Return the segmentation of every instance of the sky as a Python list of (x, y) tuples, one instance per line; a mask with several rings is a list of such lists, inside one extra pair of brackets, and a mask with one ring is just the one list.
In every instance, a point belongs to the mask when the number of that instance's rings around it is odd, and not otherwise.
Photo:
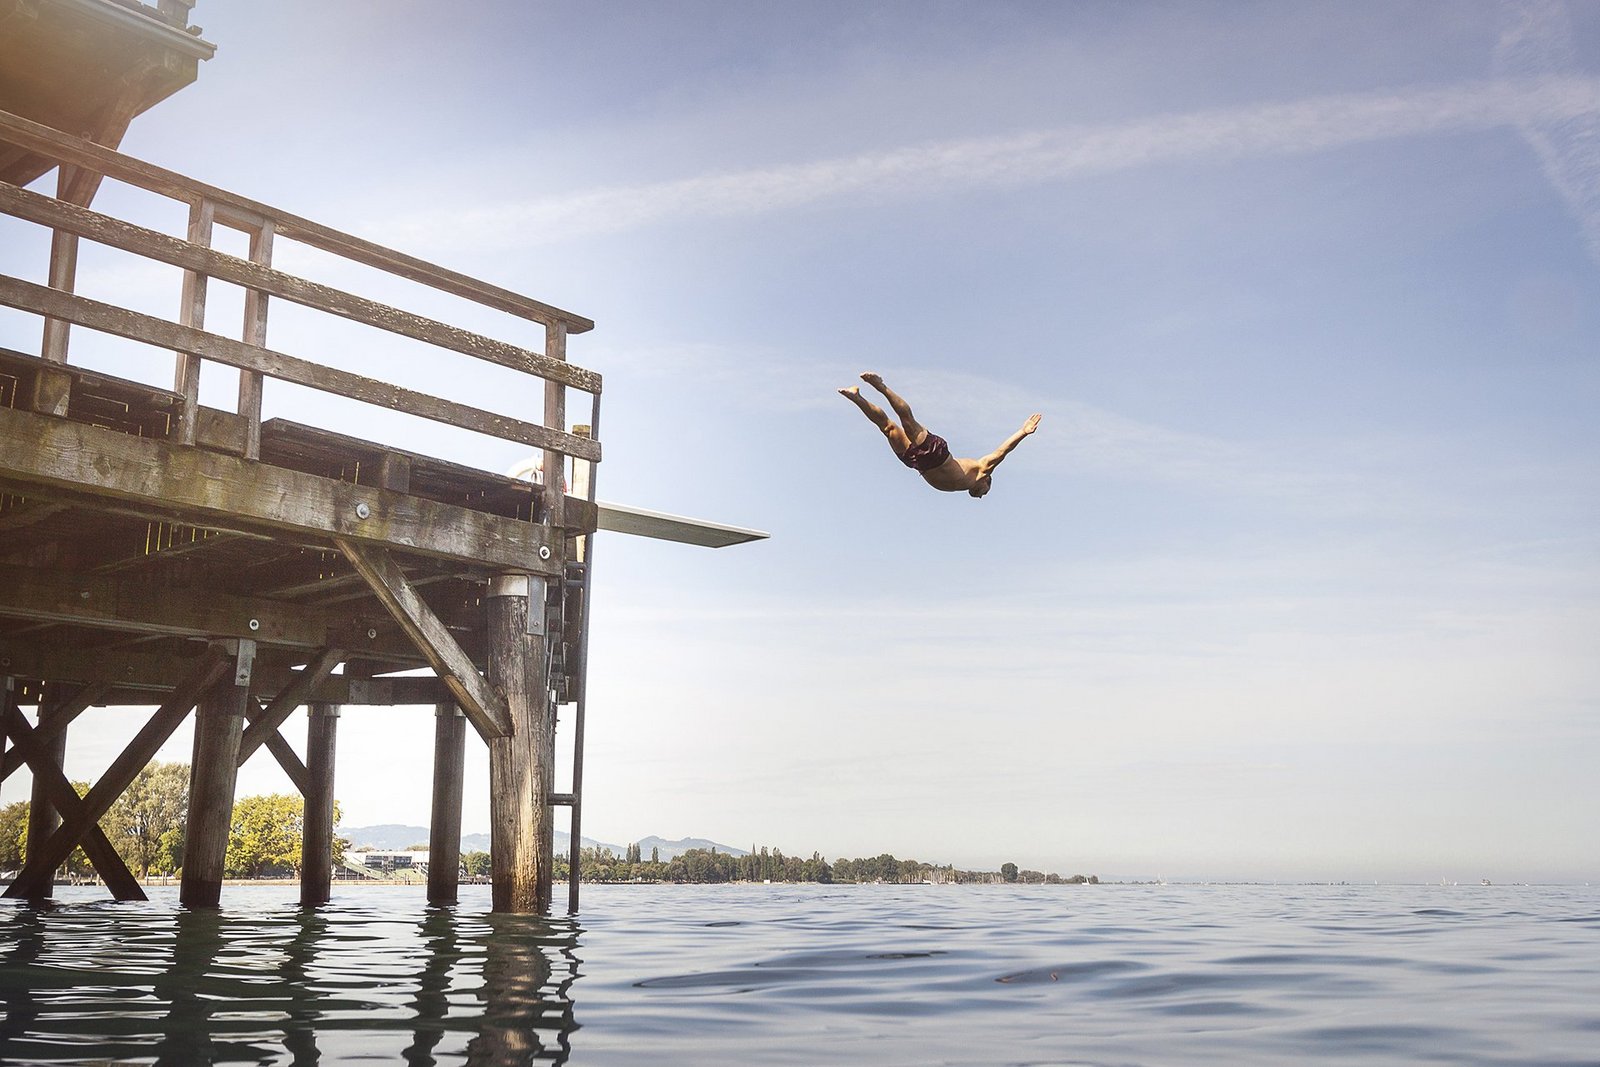
[[(690, 836), (832, 858), (882, 853), (990, 870), (1004, 864), (1113, 878), (1582, 881), (1600, 877), (1600, 419), (1600, 4), (1591, 2), (843, 3), (199, 2), (193, 18), (218, 49), (196, 83), (135, 122), (123, 151), (593, 318), (569, 357), (604, 376), (600, 498), (770, 531), (770, 541), (713, 551), (610, 534), (597, 538), (583, 829), (601, 841)], [(341, 718), (337, 791), (347, 825), (427, 822), (433, 709), (351, 709)], [(274, 305), (268, 344), (513, 414), (540, 409), (537, 391), (458, 360), (312, 326)], [(878, 370), (958, 455), (982, 455), (1036, 411), (1044, 418), (981, 499), (929, 490), (836, 390)], [(268, 387), (268, 410), (501, 471), (519, 450)], [(529, 326), (440, 303), (280, 245), (279, 266), (529, 345)], [(178, 275), (85, 252), (79, 291), (174, 315)], [(138, 712), (94, 711), (73, 731), (67, 771), (93, 778), (139, 725)], [(72, 358), (156, 381), (171, 370), (78, 333)], [(0, 268), (42, 281), (45, 244), (4, 219)], [(181, 233), (182, 213), (109, 185), (97, 206)], [(487, 759), (470, 742), (465, 830), (487, 830)], [(240, 795), (291, 788), (264, 753), (240, 772)], [(37, 346), (37, 320), (0, 311), (0, 344)], [(226, 375), (208, 371), (208, 395), (231, 404)], [(187, 729), (161, 755), (188, 759)], [(27, 796), (18, 774), (0, 800)]]

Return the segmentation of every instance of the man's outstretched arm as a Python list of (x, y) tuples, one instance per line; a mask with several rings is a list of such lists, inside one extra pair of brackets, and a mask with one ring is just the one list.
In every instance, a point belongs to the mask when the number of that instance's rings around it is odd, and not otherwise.
[(1033, 414), (1024, 423), (1021, 428), (1010, 436), (995, 450), (982, 458), (979, 462), (979, 476), (989, 475), (1024, 439), (1035, 431), (1042, 417), (1040, 414)]

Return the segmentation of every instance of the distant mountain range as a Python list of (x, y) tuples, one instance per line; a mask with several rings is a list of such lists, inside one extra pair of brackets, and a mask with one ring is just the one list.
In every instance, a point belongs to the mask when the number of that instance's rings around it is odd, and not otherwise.
[[(340, 828), (337, 833), (351, 842), (351, 848), (365, 847), (386, 851), (401, 851), (416, 845), (426, 849), (430, 831), (427, 827), (401, 824), (380, 824), (371, 826)], [(653, 849), (657, 850), (661, 860), (667, 861), (691, 849), (714, 849), (721, 853), (739, 856), (747, 855), (749, 851), (731, 847), (705, 839), (691, 838), (667, 840), (654, 835), (638, 840), (642, 857), (649, 860)], [(462, 835), (461, 846), (463, 851), (488, 850), (489, 835), (481, 833)], [(603, 842), (583, 836), (582, 846), (608, 849), (620, 857), (626, 853), (626, 846)], [(557, 829), (554, 834), (556, 853), (564, 853), (570, 849), (570, 835)]]

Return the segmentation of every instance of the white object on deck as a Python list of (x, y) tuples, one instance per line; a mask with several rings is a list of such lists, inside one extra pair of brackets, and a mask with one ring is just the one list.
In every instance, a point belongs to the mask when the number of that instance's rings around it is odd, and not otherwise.
[(765, 532), (605, 502), (598, 502), (598, 529), (714, 548), (744, 543), (769, 538), (769, 534)]

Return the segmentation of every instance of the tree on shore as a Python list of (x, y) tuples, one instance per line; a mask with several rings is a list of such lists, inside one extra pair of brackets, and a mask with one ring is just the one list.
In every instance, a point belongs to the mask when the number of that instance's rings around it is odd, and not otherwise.
[[(20, 869), (27, 860), (27, 829), (31, 806), (29, 801), (18, 801), (0, 808), (0, 869)], [(70, 878), (90, 878), (94, 876), (94, 868), (80, 845), (74, 849), (62, 867)], [(90, 787), (89, 783), (76, 781), (71, 783), (79, 798), (86, 796)]]
[(154, 872), (159, 875), (171, 875), (181, 866), (183, 842), (186, 826), (190, 774), (188, 763), (151, 763), (140, 771), (103, 818), (102, 827), (123, 860), (142, 880)]
[[(301, 849), (304, 815), (304, 800), (299, 795), (271, 794), (245, 797), (235, 801), (224, 865), (227, 876), (238, 878), (257, 878), (279, 873), (298, 876), (301, 870)], [(340, 864), (349, 841), (335, 835), (333, 842), (333, 863)], [(333, 822), (336, 827), (341, 817), (340, 806), (334, 803)]]
[[(885, 854), (869, 858), (828, 861), (815, 851), (808, 860), (786, 855), (780, 850), (755, 845), (744, 857), (711, 850), (691, 849), (664, 863), (654, 848), (652, 862), (639, 861), (636, 846), (628, 846), (620, 857), (609, 849), (598, 847), (583, 848), (580, 855), (582, 877), (585, 882), (674, 882), (700, 884), (759, 881), (798, 883), (881, 883), (996, 884), (1006, 880), (1006, 872), (957, 870), (953, 865), (935, 865)], [(1077, 875), (1067, 880), (1055, 874), (1018, 870), (1011, 863), (1011, 880), (1033, 884), (1098, 883), (1097, 877)], [(568, 877), (567, 863), (558, 856), (554, 866), (554, 878), (559, 881)]]
[(14, 871), (20, 869), (23, 863), (28, 817), (29, 801), (17, 801), (0, 808), (0, 870)]

